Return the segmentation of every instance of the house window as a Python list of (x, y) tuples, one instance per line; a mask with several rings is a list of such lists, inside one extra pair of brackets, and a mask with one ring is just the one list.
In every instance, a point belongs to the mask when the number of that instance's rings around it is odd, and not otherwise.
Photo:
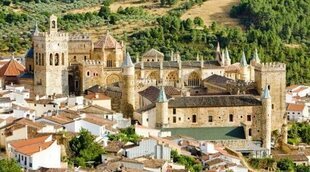
[(196, 119), (196, 115), (192, 115), (192, 123), (196, 123), (197, 122)]
[(247, 115), (247, 121), (251, 121), (251, 115)]
[(87, 76), (90, 76), (90, 72), (88, 70), (87, 72)]
[(176, 108), (173, 108), (173, 114), (176, 114)]
[(174, 116), (173, 119), (173, 123), (176, 123), (176, 116)]
[(88, 57), (84, 56), (84, 60), (88, 59), (86, 58)]
[(181, 117), (177, 118), (180, 120), (178, 121), (181, 121)]
[(230, 114), (229, 117), (229, 121), (232, 122), (233, 122), (233, 114)]
[(32, 167), (32, 163), (29, 163), (29, 167)]
[(252, 130), (253, 129), (249, 128), (248, 133), (249, 136), (252, 136)]
[(213, 122), (213, 116), (208, 116), (208, 122)]
[(271, 87), (269, 86), (271, 85), (268, 85), (268, 89), (269, 91)]
[(149, 120), (147, 117), (146, 121), (148, 122)]

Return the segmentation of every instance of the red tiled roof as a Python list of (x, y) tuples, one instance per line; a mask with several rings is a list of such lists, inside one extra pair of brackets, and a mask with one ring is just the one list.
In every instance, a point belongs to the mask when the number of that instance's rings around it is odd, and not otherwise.
[(120, 43), (118, 43), (116, 39), (112, 37), (108, 32), (107, 34), (103, 36), (100, 40), (95, 43), (94, 46), (96, 48), (101, 48), (108, 49), (117, 48), (121, 49), (122, 47)]
[(46, 136), (38, 137), (30, 139), (26, 139), (18, 140), (10, 142), (11, 147), (12, 146), (16, 149), (17, 149), (27, 146), (36, 144), (45, 143), (45, 142), (48, 138), (49, 137), (51, 136), (49, 135)]
[(10, 61), (3, 65), (0, 69), (0, 75), (1, 77), (6, 76), (18, 76), (22, 74), (24, 71), (25, 73), (25, 67), (14, 59), (13, 57)]
[(47, 142), (41, 143), (30, 145), (29, 145), (22, 147), (18, 148), (15, 150), (23, 154), (27, 155), (31, 155), (37, 152), (39, 152), (46, 149), (46, 148), (50, 147), (50, 145), (54, 143), (54, 141), (51, 141)]
[(90, 93), (84, 96), (86, 99), (94, 100), (92, 99), (99, 100), (107, 100), (111, 99), (111, 98), (102, 93)]
[(304, 104), (288, 104), (287, 110), (290, 111), (303, 111), (303, 110), (305, 106)]

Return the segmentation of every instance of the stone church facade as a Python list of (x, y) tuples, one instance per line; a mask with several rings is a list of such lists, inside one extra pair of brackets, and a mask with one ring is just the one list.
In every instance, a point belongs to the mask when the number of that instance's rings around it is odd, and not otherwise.
[[(122, 87), (122, 110), (126, 104), (132, 105), (133, 109), (141, 109), (137, 92), (151, 86), (172, 86), (182, 91), (205, 86), (203, 81), (215, 75), (231, 80), (221, 88), (216, 85), (206, 89), (220, 89), (225, 90), (234, 95), (225, 95), (230, 102), (234, 100), (229, 96), (236, 96), (239, 101), (244, 99), (239, 95), (252, 94), (249, 101), (254, 104), (244, 106), (244, 104), (226, 105), (209, 107), (206, 109), (205, 105), (190, 107), (177, 107), (178, 111), (182, 111), (183, 116), (175, 116), (173, 105), (166, 109), (167, 115), (165, 123), (169, 123), (170, 127), (180, 127), (231, 126), (244, 125), (251, 128), (254, 137), (262, 137), (255, 132), (262, 132), (264, 125), (269, 123), (261, 123), (260, 119), (266, 119), (261, 116), (266, 110), (260, 97), (268, 87), (270, 94), (270, 102), (271, 114), (266, 114), (271, 117), (272, 125), (272, 130), (286, 131), (285, 104), (286, 68), (285, 64), (279, 63), (261, 63), (256, 51), (248, 65), (244, 53), (239, 63), (231, 64), (231, 60), (227, 49), (221, 50), (219, 44), (215, 52), (215, 60), (207, 61), (199, 57), (192, 61), (182, 61), (179, 53), (172, 52), (168, 61), (164, 61), (164, 54), (156, 50), (152, 49), (144, 54), (141, 59), (137, 58), (136, 63), (132, 63), (130, 55), (125, 55), (125, 44), (118, 42), (109, 32), (96, 42), (93, 42), (87, 34), (72, 34), (58, 31), (57, 22), (57, 17), (52, 15), (49, 22), (50, 27), (48, 32), (40, 32), (37, 28), (33, 34), (33, 55), (26, 58), (26, 68), (34, 73), (34, 86), (35, 94), (43, 95), (64, 94), (83, 94), (85, 90), (96, 85), (108, 87)], [(163, 122), (163, 117), (155, 115), (154, 127), (158, 127), (158, 123)], [(153, 102), (160, 107), (168, 107), (168, 105)], [(211, 120), (205, 113), (214, 115)], [(250, 86), (255, 93), (248, 92)], [(209, 100), (205, 103), (211, 102), (210, 98), (203, 98)], [(171, 100), (172, 104), (178, 100)], [(224, 101), (225, 97), (219, 100)], [(233, 117), (228, 115), (233, 113)], [(166, 126), (161, 123), (161, 127)], [(201, 114), (196, 116), (192, 114)]]

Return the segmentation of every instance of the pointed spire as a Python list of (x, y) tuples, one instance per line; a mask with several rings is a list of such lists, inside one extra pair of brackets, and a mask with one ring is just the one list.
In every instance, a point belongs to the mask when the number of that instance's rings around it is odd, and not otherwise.
[(225, 58), (228, 60), (230, 60), (230, 57), (229, 52), (226, 46), (225, 51)]
[(123, 68), (132, 67), (134, 66), (131, 58), (129, 53), (127, 51), (127, 54), (123, 62), (122, 66)]
[(225, 52), (226, 51), (222, 50), (221, 57), (222, 61), (224, 61), (226, 56)]
[(256, 62), (260, 62), (260, 60), (258, 54), (257, 48), (255, 48), (255, 52), (253, 58)]
[(39, 32), (38, 23), (36, 21), (35, 26), (35, 28), (33, 32), (33, 35), (37, 35)]
[(262, 99), (267, 99), (271, 97), (269, 91), (267, 83), (266, 85), (263, 92), (262, 97)]
[(242, 67), (248, 66), (247, 65), (247, 63), (244, 51), (242, 53), (242, 57), (240, 63)]
[(157, 102), (161, 103), (166, 102), (169, 100), (167, 99), (164, 87), (163, 85), (160, 90), (158, 98), (157, 97)]
[(220, 47), (220, 43), (218, 41), (217, 44), (216, 52), (221, 52)]

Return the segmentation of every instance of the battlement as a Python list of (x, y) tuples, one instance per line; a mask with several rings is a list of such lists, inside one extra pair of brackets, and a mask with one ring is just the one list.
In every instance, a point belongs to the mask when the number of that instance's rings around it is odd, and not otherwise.
[(81, 33), (73, 33), (69, 34), (69, 40), (71, 41), (78, 40), (82, 41), (85, 40), (89, 41), (87, 40), (91, 40), (89, 34)]
[(60, 32), (41, 32), (36, 36), (41, 37), (49, 38), (60, 37), (67, 37), (70, 35), (68, 33)]
[(84, 60), (83, 63), (83, 65), (103, 65), (104, 64), (103, 61), (99, 60)]
[(265, 63), (257, 64), (255, 67), (256, 70), (268, 71), (273, 70), (286, 70), (286, 64), (278, 62), (267, 62), (269, 63)]

